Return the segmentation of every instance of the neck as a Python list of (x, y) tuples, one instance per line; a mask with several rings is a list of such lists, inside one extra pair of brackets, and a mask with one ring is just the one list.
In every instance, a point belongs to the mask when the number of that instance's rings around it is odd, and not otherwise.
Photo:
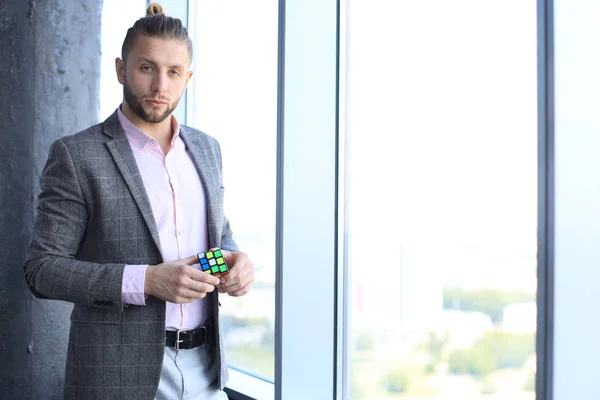
[(131, 123), (132, 123), (137, 127), (161, 144), (166, 143), (170, 143), (173, 134), (172, 127), (172, 114), (163, 121), (159, 123), (149, 123), (140, 118), (129, 106), (126, 101), (123, 101), (121, 110)]

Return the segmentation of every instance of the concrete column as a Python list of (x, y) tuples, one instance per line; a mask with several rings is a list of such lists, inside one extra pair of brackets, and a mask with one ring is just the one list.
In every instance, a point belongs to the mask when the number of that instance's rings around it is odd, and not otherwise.
[(6, 0), (0, 4), (0, 132), (0, 252), (3, 261), (0, 267), (0, 391), (0, 399), (62, 399), (64, 369), (71, 305), (60, 302), (34, 299), (25, 283), (22, 267), (35, 215), (35, 204), (39, 189), (39, 178), (47, 157), (50, 144), (59, 137), (74, 133), (98, 122), (99, 94), (101, 0), (42, 0), (38, 1)]

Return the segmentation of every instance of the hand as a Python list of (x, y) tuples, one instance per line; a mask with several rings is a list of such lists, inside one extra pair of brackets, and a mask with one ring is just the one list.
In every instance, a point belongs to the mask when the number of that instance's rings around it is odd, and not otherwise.
[(165, 263), (153, 266), (148, 266), (146, 270), (145, 287), (145, 293), (173, 303), (189, 303), (196, 299), (204, 298), (208, 293), (214, 291), (215, 286), (219, 285), (220, 281), (219, 279), (205, 272), (196, 269), (191, 266), (199, 262), (197, 254), (186, 258)]
[(220, 293), (227, 293), (233, 297), (242, 296), (250, 290), (254, 282), (254, 266), (245, 253), (222, 250), (226, 262), (229, 267), (229, 271), (225, 276), (221, 277), (221, 281), (217, 288)]

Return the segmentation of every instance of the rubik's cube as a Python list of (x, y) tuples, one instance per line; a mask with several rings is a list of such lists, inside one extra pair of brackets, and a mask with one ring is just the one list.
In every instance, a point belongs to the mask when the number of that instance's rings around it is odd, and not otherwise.
[(216, 250), (198, 254), (199, 261), (202, 271), (209, 273), (214, 276), (218, 278), (227, 274), (229, 270), (222, 253), (220, 249), (216, 249)]

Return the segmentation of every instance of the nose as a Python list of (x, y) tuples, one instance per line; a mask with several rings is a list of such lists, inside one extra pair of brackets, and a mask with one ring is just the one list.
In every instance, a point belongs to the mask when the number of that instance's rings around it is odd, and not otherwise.
[(157, 73), (154, 77), (152, 84), (151, 90), (154, 92), (162, 93), (166, 92), (167, 88), (167, 76), (161, 73)]

